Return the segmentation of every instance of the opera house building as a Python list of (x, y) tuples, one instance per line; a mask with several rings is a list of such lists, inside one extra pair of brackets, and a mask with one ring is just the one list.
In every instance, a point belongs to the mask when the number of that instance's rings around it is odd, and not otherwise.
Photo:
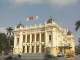
[(44, 53), (49, 52), (51, 54), (56, 56), (58, 52), (63, 52), (61, 53), (66, 54), (67, 51), (72, 50), (70, 51), (75, 51), (75, 48), (74, 37), (71, 32), (67, 29), (65, 29), (59, 26), (51, 16), (48, 20), (48, 21), (43, 24), (36, 25), (36, 24), (33, 26), (28, 26), (30, 27), (26, 26), (24, 26), (20, 21), (20, 25), (19, 23), (18, 26), (17, 25), (13, 31), (14, 33), (14, 43), (13, 54), (17, 54), (21, 52), (22, 53)]

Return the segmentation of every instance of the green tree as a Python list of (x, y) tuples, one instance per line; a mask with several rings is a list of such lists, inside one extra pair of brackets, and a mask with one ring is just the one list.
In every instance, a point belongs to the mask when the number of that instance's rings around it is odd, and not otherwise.
[[(78, 43), (79, 41), (79, 45), (75, 47), (75, 50), (76, 54), (80, 54), (80, 37)], [(77, 31), (80, 27), (80, 20), (78, 20), (77, 22), (76, 20), (75, 26), (76, 26), (75, 30)]]
[(76, 46), (75, 48), (75, 52), (76, 54), (80, 54), (80, 46)]
[(11, 36), (10, 41), (11, 45), (10, 43), (11, 48), (13, 48), (14, 42), (14, 36)]
[(80, 20), (78, 20), (77, 22), (76, 20), (75, 26), (76, 26), (75, 30), (77, 31), (80, 27)]
[(11, 38), (13, 34), (12, 30), (13, 32), (13, 28), (11, 27), (9, 27), (5, 30), (7, 30), (7, 34), (9, 42), (9, 48), (11, 48), (12, 47), (10, 41), (11, 43)]
[(7, 49), (9, 45), (8, 44), (7, 35), (4, 33), (0, 33), (0, 51), (5, 50)]

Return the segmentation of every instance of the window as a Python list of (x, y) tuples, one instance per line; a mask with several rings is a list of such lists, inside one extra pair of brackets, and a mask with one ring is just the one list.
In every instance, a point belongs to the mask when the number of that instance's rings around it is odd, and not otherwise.
[(30, 46), (27, 46), (27, 53), (29, 53), (29, 50)]
[(44, 52), (44, 45), (41, 45), (41, 50), (43, 54)]
[(51, 35), (49, 35), (49, 42), (51, 42)]
[(25, 35), (23, 35), (23, 42), (25, 42)]
[(32, 54), (34, 51), (34, 46), (32, 46)]
[(44, 39), (44, 33), (42, 33), (41, 36), (41, 42), (44, 42), (45, 37)]
[(17, 44), (19, 44), (19, 38), (17, 38)]
[(27, 35), (27, 41), (29, 44), (30, 40), (30, 35)]
[(34, 35), (32, 33), (32, 42), (34, 42)]
[(25, 46), (23, 46), (23, 54), (25, 51)]
[(39, 46), (36, 46), (36, 51), (38, 54), (39, 50)]

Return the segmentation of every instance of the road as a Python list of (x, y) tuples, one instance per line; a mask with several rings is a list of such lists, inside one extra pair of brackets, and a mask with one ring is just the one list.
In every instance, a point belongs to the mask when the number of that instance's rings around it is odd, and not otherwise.
[(58, 57), (58, 60), (80, 60), (80, 55), (76, 56), (74, 58), (70, 58), (62, 57)]
[[(80, 55), (76, 56), (75, 57), (70, 59), (71, 58), (61, 57), (56, 57), (59, 59), (54, 59), (52, 58), (48, 60), (80, 60)], [(2, 59), (8, 56), (6, 56), (0, 56), (0, 59), (3, 60), (5, 59)], [(25, 58), (21, 59), (24, 60), (24, 59)], [(26, 58), (25, 60), (27, 60)], [(35, 58), (34, 60), (36, 60)], [(39, 60), (38, 58), (37, 60)], [(42, 60), (43, 60), (43, 59), (42, 58)]]

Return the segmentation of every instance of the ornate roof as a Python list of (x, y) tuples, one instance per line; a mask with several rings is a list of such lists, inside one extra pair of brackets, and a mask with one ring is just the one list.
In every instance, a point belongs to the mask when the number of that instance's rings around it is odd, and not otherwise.
[(52, 17), (51, 15), (49, 19), (48, 19), (47, 23), (52, 23), (52, 20), (55, 21)]
[(71, 35), (71, 32), (69, 31), (68, 30), (67, 35)]
[(17, 26), (17, 28), (24, 27), (23, 23), (22, 25), (21, 23), (21, 21)]

